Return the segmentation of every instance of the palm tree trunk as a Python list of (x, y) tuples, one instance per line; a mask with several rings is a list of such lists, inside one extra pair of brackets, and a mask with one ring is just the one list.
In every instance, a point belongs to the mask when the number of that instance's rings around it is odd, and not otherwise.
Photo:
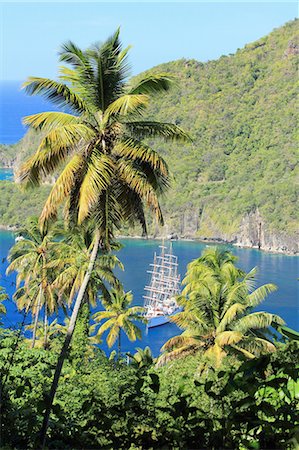
[(43, 450), (46, 442), (46, 436), (48, 425), (50, 415), (55, 395), (57, 390), (58, 384), (64, 361), (67, 355), (67, 353), (73, 334), (75, 327), (78, 314), (80, 307), (84, 298), (85, 292), (94, 266), (98, 251), (99, 247), (100, 237), (98, 229), (95, 233), (95, 241), (93, 249), (91, 254), (89, 263), (87, 271), (84, 277), (83, 282), (79, 290), (70, 320), (66, 335), (65, 340), (60, 353), (57, 363), (54, 375), (48, 400), (45, 412), (42, 426), (40, 436), (40, 442)]
[(47, 310), (47, 306), (45, 303), (45, 307), (44, 324), (44, 349), (46, 349), (48, 344), (48, 335), (48, 319)]
[(34, 348), (35, 345), (37, 328), (39, 315), (41, 302), (42, 290), (42, 285), (40, 285), (40, 287), (38, 297), (37, 307), (34, 324), (32, 341), (31, 348)]
[(121, 330), (119, 330), (118, 343), (118, 360), (120, 360), (121, 350)]

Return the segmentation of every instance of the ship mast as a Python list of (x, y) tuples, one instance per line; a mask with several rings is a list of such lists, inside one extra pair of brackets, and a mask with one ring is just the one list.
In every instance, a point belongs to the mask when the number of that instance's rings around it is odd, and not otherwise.
[(149, 317), (160, 315), (170, 315), (177, 306), (175, 301), (175, 297), (180, 291), (180, 277), (178, 274), (178, 269), (177, 257), (173, 255), (171, 243), (168, 251), (167, 248), (164, 244), (164, 239), (162, 242), (160, 255), (154, 254), (154, 262), (149, 266), (153, 269), (147, 271), (150, 275), (150, 284), (145, 286), (146, 295), (144, 295), (144, 305), (146, 309), (146, 315)]

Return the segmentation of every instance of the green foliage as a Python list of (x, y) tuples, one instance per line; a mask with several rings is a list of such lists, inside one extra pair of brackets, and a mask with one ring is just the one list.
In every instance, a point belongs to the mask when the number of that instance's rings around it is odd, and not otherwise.
[[(87, 363), (79, 365), (71, 358), (65, 363), (53, 411), (48, 437), (48, 448), (78, 449), (83, 448), (206, 448), (269, 448), (274, 449), (295, 448), (295, 439), (298, 428), (299, 368), (296, 356), (299, 349), (297, 342), (286, 345), (282, 344), (281, 349), (275, 354), (257, 359), (253, 362), (241, 364), (232, 359), (219, 371), (211, 369), (205, 375), (199, 376), (197, 369), (199, 357), (188, 357), (182, 361), (176, 361), (160, 369), (142, 367), (109, 361), (100, 351)], [(39, 429), (44, 407), (44, 396), (48, 389), (57, 353), (40, 349), (29, 350), (21, 343), (16, 353), (3, 394), (3, 422), (2, 444), (15, 448), (32, 448)], [(2, 374), (10, 355), (14, 334), (2, 332), (0, 342), (0, 368)]]
[(181, 335), (170, 338), (162, 348), (164, 352), (158, 361), (158, 365), (198, 352), (202, 353), (204, 360), (214, 367), (219, 367), (227, 355), (232, 352), (243, 358), (253, 358), (262, 354), (275, 351), (275, 346), (268, 338), (270, 326), (274, 323), (284, 326), (284, 321), (278, 316), (265, 312), (252, 312), (253, 308), (260, 304), (268, 294), (276, 290), (276, 286), (272, 284), (267, 284), (255, 289), (256, 267), (247, 274), (235, 265), (236, 258), (231, 252), (217, 248), (206, 249), (201, 256), (189, 263), (186, 276), (183, 282), (185, 286), (177, 301), (182, 310), (171, 317), (171, 320), (184, 330)]
[(105, 331), (109, 330), (106, 340), (109, 347), (112, 347), (118, 339), (118, 357), (120, 357), (121, 351), (121, 330), (125, 333), (129, 340), (134, 341), (137, 339), (141, 339), (141, 331), (135, 322), (140, 321), (145, 322), (144, 314), (145, 310), (142, 306), (130, 306), (133, 300), (133, 296), (130, 290), (126, 294), (123, 290), (115, 289), (111, 289), (109, 293), (109, 299), (103, 299), (102, 302), (105, 309), (106, 310), (97, 312), (93, 316), (94, 321), (99, 324), (104, 320), (106, 321), (101, 324), (98, 330), (98, 335), (101, 337)]
[(10, 181), (0, 181), (0, 209), (1, 225), (8, 227), (14, 227), (19, 228), (24, 226), (29, 216), (38, 216), (49, 193), (50, 187), (46, 185), (40, 187), (39, 191), (25, 192), (21, 191), (20, 186)]
[[(291, 42), (296, 42), (297, 21), (293, 21), (231, 55), (203, 64), (197, 61), (184, 59), (163, 64), (149, 72), (162, 71), (172, 73), (178, 81), (175, 89), (159, 98), (149, 109), (154, 119), (173, 120), (192, 134), (194, 141), (193, 147), (160, 144), (160, 148), (174, 175), (172, 189), (162, 204), (166, 222), (173, 231), (207, 237), (224, 236), (228, 239), (233, 239), (243, 216), (258, 209), (269, 231), (293, 234), (298, 230), (298, 189), (295, 181), (298, 173), (296, 126), (296, 99), (297, 59), (296, 52), (289, 51)], [(188, 217), (192, 218), (192, 227), (186, 222)]]
[[(0, 317), (2, 313), (3, 314), (6, 314), (6, 308), (4, 304), (3, 303), (8, 297), (8, 295), (6, 293), (4, 288), (0, 286)], [(0, 323), (1, 325), (1, 320)]]

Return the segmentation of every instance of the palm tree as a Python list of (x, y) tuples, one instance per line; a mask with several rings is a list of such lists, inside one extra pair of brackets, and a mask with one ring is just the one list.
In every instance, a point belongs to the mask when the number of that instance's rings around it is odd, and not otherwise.
[[(70, 307), (74, 300), (75, 296), (83, 282), (85, 274), (87, 270), (93, 246), (92, 232), (89, 227), (81, 226), (64, 233), (63, 241), (57, 242), (53, 244), (53, 256), (47, 267), (52, 269), (57, 274), (52, 283), (53, 289), (57, 291), (59, 298), (64, 298), (63, 304), (67, 304)], [(101, 292), (102, 297), (108, 300), (109, 296), (109, 292), (105, 283), (118, 289), (122, 286), (113, 271), (116, 267), (122, 270), (125, 268), (115, 254), (98, 253), (90, 279), (84, 297), (87, 303), (92, 307), (96, 306), (99, 292)]]
[[(74, 300), (75, 296), (83, 282), (85, 274), (87, 270), (92, 249), (92, 234), (89, 227), (80, 226), (65, 234), (62, 242), (58, 242), (54, 245), (55, 255), (47, 266), (53, 269), (57, 274), (51, 286), (57, 291), (58, 298), (63, 300), (62, 304), (70, 307)], [(98, 253), (94, 266), (80, 309), (78, 320), (80, 320), (87, 335), (91, 334), (88, 338), (88, 341), (97, 344), (97, 337), (91, 333), (94, 326), (90, 324), (90, 308), (96, 306), (100, 291), (103, 298), (108, 300), (109, 294), (106, 284), (119, 289), (121, 285), (113, 271), (116, 267), (123, 270), (123, 266), (115, 254), (108, 254)], [(64, 335), (68, 327), (66, 325)], [(66, 323), (70, 323), (69, 318)]]
[(139, 369), (144, 368), (148, 368), (152, 366), (153, 364), (154, 359), (151, 350), (149, 346), (147, 346), (143, 349), (139, 347), (136, 348), (136, 353), (132, 356), (129, 352), (128, 355), (131, 360), (130, 364), (134, 367)]
[(135, 84), (128, 84), (129, 66), (127, 62), (128, 49), (122, 49), (118, 31), (102, 45), (95, 45), (84, 51), (71, 42), (63, 44), (59, 59), (72, 67), (61, 67), (59, 81), (31, 76), (23, 85), (29, 95), (39, 94), (59, 105), (68, 107), (69, 112), (46, 112), (33, 115), (24, 119), (24, 123), (34, 129), (42, 131), (43, 135), (38, 150), (22, 167), (19, 173), (19, 180), (29, 186), (39, 185), (43, 177), (61, 169), (44, 207), (40, 218), (42, 227), (51, 219), (56, 218), (58, 206), (65, 202), (65, 213), (70, 223), (80, 223), (92, 217), (97, 223), (89, 265), (75, 302), (68, 332), (57, 364), (41, 435), (44, 441), (51, 406), (54, 398), (63, 364), (74, 330), (79, 309), (94, 266), (99, 247), (109, 250), (115, 227), (124, 222), (139, 221), (146, 233), (144, 205), (152, 209), (158, 222), (162, 224), (163, 219), (158, 198), (169, 185), (169, 176), (167, 164), (161, 156), (142, 140), (147, 137), (161, 137), (167, 140), (189, 141), (188, 135), (174, 124), (144, 120), (144, 113), (152, 95), (168, 90), (172, 81), (168, 74), (156, 74), (143, 77)]
[(143, 307), (137, 306), (130, 307), (133, 299), (133, 296), (131, 292), (124, 293), (123, 291), (115, 290), (110, 290), (110, 300), (103, 302), (105, 309), (104, 311), (100, 311), (94, 314), (93, 318), (96, 322), (100, 322), (105, 319), (107, 319), (100, 327), (97, 335), (102, 336), (105, 331), (109, 330), (106, 340), (109, 347), (111, 348), (118, 339), (118, 359), (120, 358), (121, 352), (121, 331), (122, 329), (129, 339), (129, 340), (134, 341), (137, 339), (141, 339), (141, 329), (133, 322), (138, 321), (146, 322), (144, 315), (145, 310)]
[(254, 290), (256, 268), (246, 273), (235, 266), (235, 258), (229, 251), (216, 249), (207, 249), (202, 256), (189, 264), (186, 277), (183, 281), (185, 287), (182, 294), (178, 299), (178, 304), (185, 309), (171, 318), (181, 329), (184, 329), (183, 333), (168, 340), (161, 349), (165, 352), (158, 360), (158, 366), (170, 360), (178, 358), (200, 351), (205, 357), (219, 367), (223, 358), (230, 352), (240, 354), (247, 358), (254, 358), (262, 353), (275, 351), (275, 347), (271, 341), (266, 338), (268, 328), (274, 323), (284, 324), (284, 322), (279, 316), (265, 312), (252, 312), (253, 308), (260, 304), (268, 294), (276, 290), (276, 286), (272, 284), (266, 284)]
[[(47, 324), (47, 327), (45, 327), (45, 322), (43, 321), (38, 321), (36, 332), (36, 337), (35, 346), (38, 348), (42, 348), (47, 349), (51, 347), (51, 339), (57, 335), (59, 328), (58, 330), (57, 318), (51, 322)], [(29, 331), (33, 330), (34, 325), (32, 324), (27, 326), (26, 325), (26, 330), (30, 330)], [(28, 343), (30, 343), (30, 347), (31, 345), (31, 339), (27, 339)]]
[(50, 271), (46, 268), (52, 253), (51, 246), (56, 233), (61, 232), (57, 228), (50, 231), (40, 229), (37, 218), (32, 217), (28, 221), (25, 229), (21, 232), (22, 238), (16, 242), (11, 249), (8, 257), (10, 264), (7, 269), (7, 273), (17, 270), (17, 289), (14, 295), (14, 298), (20, 310), (31, 311), (34, 320), (32, 344), (32, 349), (35, 345), (37, 328), (39, 316), (43, 306), (44, 308), (45, 342), (48, 317), (48, 313), (53, 313), (57, 308), (57, 299), (51, 286), (52, 280)]

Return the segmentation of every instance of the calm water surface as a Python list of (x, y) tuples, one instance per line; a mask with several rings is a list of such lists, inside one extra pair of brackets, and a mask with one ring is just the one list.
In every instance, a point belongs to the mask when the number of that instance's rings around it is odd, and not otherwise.
[(7, 180), (13, 180), (13, 171), (12, 169), (0, 168), (0, 181)]
[[(230, 247), (235, 255), (239, 256), (239, 266), (247, 271), (256, 266), (259, 270), (257, 285), (261, 285), (270, 282), (275, 283), (278, 287), (278, 291), (271, 294), (259, 309), (275, 313), (281, 316), (290, 327), (299, 330), (299, 308), (298, 285), (298, 267), (299, 257), (293, 257), (266, 253), (250, 249), (242, 249)], [(121, 242), (125, 245), (118, 255), (125, 267), (125, 271), (118, 274), (126, 290), (132, 290), (134, 297), (134, 303), (141, 305), (144, 286), (148, 280), (146, 272), (153, 258), (153, 254), (160, 242), (152, 240), (143, 240), (125, 239)], [(156, 356), (165, 341), (179, 332), (175, 324), (168, 324), (149, 331), (148, 335), (145, 334), (145, 327), (142, 341), (131, 343), (123, 336), (123, 351), (133, 351), (135, 347), (150, 345)], [(0, 285), (6, 288), (11, 298), (14, 291), (14, 275), (6, 276), (5, 270), (7, 266), (6, 256), (14, 241), (14, 235), (8, 232), (0, 231)], [(173, 245), (173, 250), (179, 260), (179, 270), (182, 277), (184, 276), (188, 262), (198, 257), (206, 245), (198, 242), (176, 241)], [(16, 327), (21, 321), (23, 316), (17, 310), (11, 299), (6, 302), (8, 313), (3, 319), (5, 326)], [(102, 347), (107, 350), (106, 344)]]

